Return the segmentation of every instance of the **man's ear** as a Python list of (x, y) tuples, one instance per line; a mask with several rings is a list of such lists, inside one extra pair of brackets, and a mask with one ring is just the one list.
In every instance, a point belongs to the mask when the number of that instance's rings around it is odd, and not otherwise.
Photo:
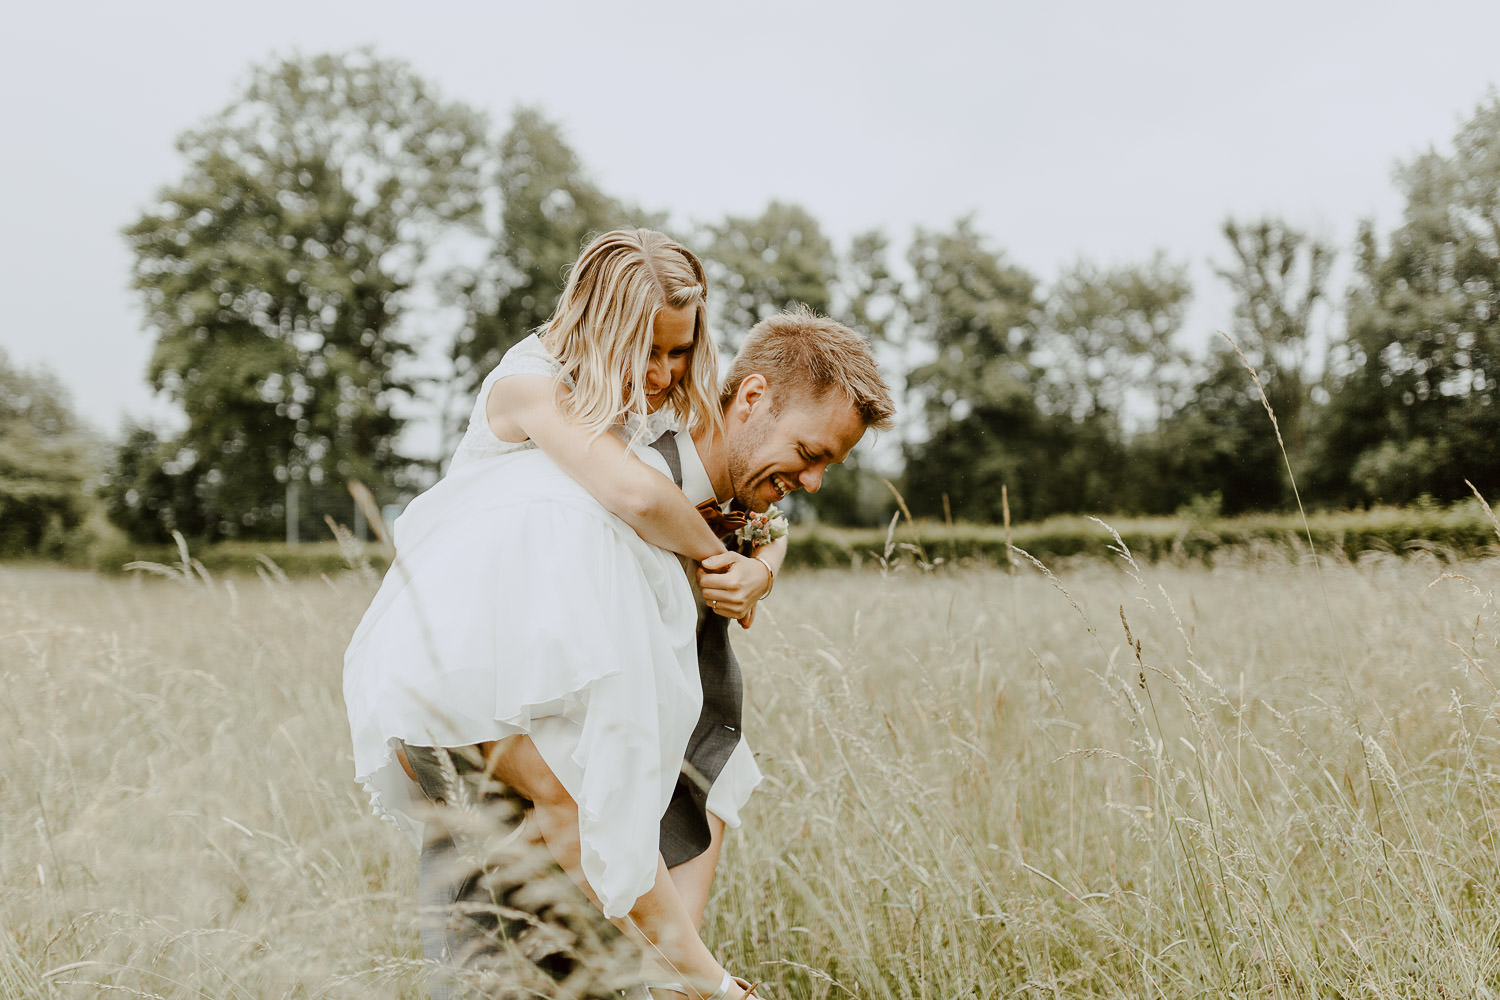
[(749, 375), (740, 383), (735, 398), (743, 414), (747, 416), (758, 406), (769, 405), (769, 389), (765, 377), (757, 372)]

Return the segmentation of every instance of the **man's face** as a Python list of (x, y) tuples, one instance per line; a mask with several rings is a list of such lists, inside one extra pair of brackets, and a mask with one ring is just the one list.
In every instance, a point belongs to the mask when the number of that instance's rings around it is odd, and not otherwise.
[(789, 401), (778, 415), (772, 416), (769, 396), (762, 395), (741, 420), (730, 420), (726, 432), (726, 453), (730, 482), (735, 498), (750, 510), (760, 512), (798, 488), (817, 493), (828, 466), (843, 462), (862, 436), (865, 428), (856, 409), (837, 391), (818, 401)]

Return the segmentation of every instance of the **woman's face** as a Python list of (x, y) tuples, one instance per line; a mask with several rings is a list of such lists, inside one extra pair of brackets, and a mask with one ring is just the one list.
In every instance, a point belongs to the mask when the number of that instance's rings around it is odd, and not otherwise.
[(648, 411), (654, 413), (662, 407), (685, 374), (692, 357), (695, 340), (696, 307), (676, 308), (665, 306), (655, 316), (651, 352), (644, 375), (642, 390), (646, 398)]

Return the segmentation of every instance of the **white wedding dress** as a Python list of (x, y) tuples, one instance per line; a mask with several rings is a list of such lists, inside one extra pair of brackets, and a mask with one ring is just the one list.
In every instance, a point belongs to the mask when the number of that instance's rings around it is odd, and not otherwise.
[[(422, 795), (394, 758), (397, 742), (456, 748), (525, 732), (578, 805), (583, 872), (610, 917), (622, 916), (655, 881), (660, 823), (702, 704), (695, 649), (696, 599), (678, 556), (643, 541), (626, 523), (610, 513), (533, 444), (500, 442), (489, 429), (484, 403), (495, 381), (516, 374), (556, 375), (558, 364), (533, 335), (514, 347), (485, 379), (465, 433), (445, 477), (411, 503), (395, 523), (396, 557), (345, 652), (344, 693), (354, 745), (356, 778), (368, 788), (375, 810), (420, 839)], [(761, 776), (743, 739), (710, 795), (710, 808), (731, 826)], [(618, 430), (635, 455), (667, 475), (667, 466), (649, 443), (673, 427), (671, 413), (632, 417)], [(689, 437), (683, 432), (684, 486), (695, 503), (713, 494)]]

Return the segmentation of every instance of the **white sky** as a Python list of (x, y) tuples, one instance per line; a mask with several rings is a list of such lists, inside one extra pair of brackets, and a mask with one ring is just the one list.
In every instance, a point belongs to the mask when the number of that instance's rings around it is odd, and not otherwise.
[(760, 210), (771, 197), (803, 204), (836, 240), (879, 226), (903, 246), (915, 225), (941, 229), (968, 212), (997, 248), (1044, 280), (1080, 255), (1111, 264), (1144, 259), (1158, 248), (1192, 264), (1197, 301), (1184, 342), (1199, 348), (1228, 318), (1228, 301), (1208, 262), (1227, 258), (1219, 227), (1226, 216), (1278, 215), (1346, 248), (1363, 216), (1390, 228), (1402, 207), (1390, 178), (1394, 163), (1447, 140), (1499, 80), (1500, 4), (1492, 0), (1185, 2), (921, 2), (565, 3), (260, 0), (250, 5), (140, 0), (131, 4), (58, 2), (16, 5), (0, 38), (0, 303), (0, 345), (16, 364), (49, 367), (69, 386), (79, 410), (107, 433), (154, 412), (144, 373), (152, 342), (128, 286), (130, 260), (120, 232), (181, 169), (173, 137), (233, 100), (249, 66), (274, 55), (373, 46), (505, 124), (517, 103), (537, 104), (557, 122), (605, 191), (692, 224)]

